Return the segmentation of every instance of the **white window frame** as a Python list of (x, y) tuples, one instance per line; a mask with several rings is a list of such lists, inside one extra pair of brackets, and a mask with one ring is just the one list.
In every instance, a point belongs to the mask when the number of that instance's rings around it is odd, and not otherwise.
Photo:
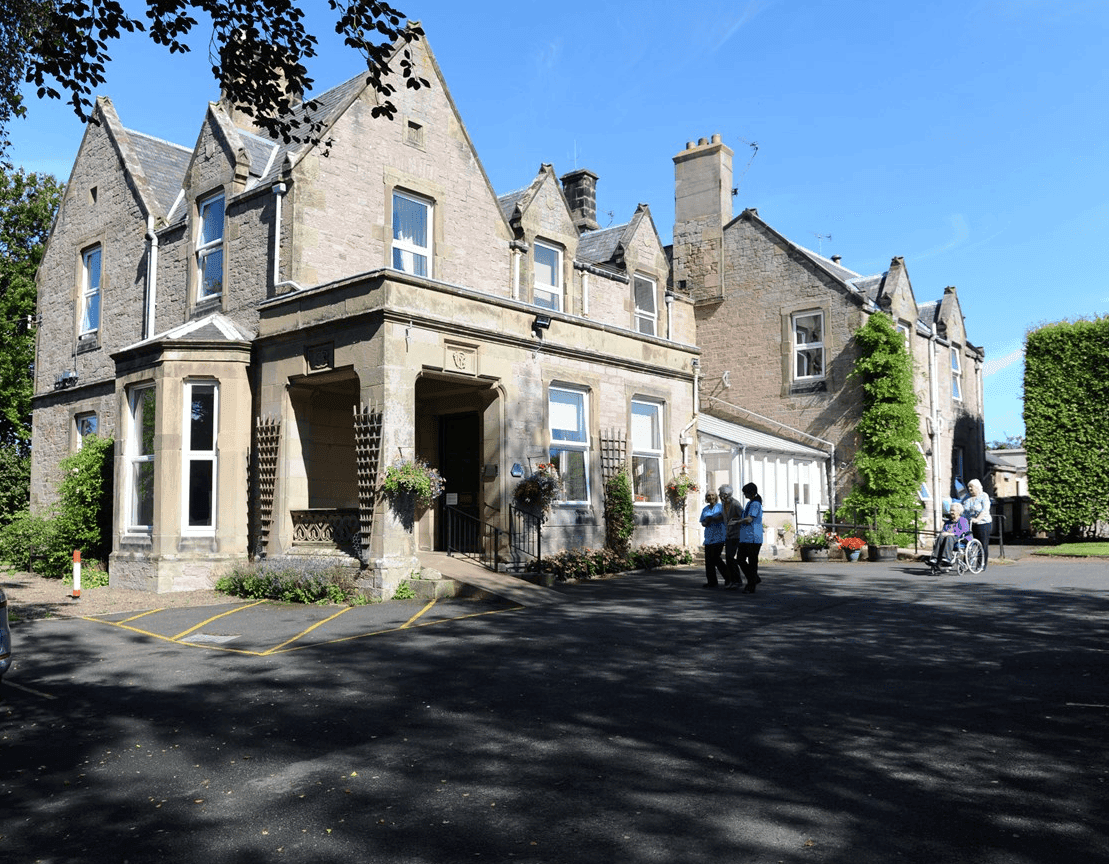
[(950, 349), (951, 353), (952, 398), (956, 401), (962, 401), (962, 369), (960, 359), (960, 350), (958, 346), (952, 345)]
[[(86, 250), (82, 254), (82, 278), (79, 335), (96, 334), (99, 329), (101, 314), (101, 302), (102, 294), (101, 290), (103, 257), (101, 246), (97, 245)], [(95, 308), (95, 323), (90, 320), (90, 312), (91, 308)], [(95, 285), (92, 278), (93, 270), (92, 262), (95, 257)]]
[[(548, 387), (548, 406), (549, 456), (551, 463), (556, 465), (563, 480), (564, 491), (568, 493), (569, 460), (557, 457), (559, 452), (580, 453), (584, 469), (584, 497), (560, 499), (556, 504), (571, 506), (588, 506), (591, 499), (591, 482), (590, 469), (591, 441), (589, 421), (589, 389), (553, 384)], [(564, 403), (556, 403), (553, 397), (557, 394), (573, 397), (577, 407), (574, 428), (581, 440), (569, 440), (565, 438), (556, 438), (556, 431), (570, 429), (568, 422), (559, 423), (559, 405), (564, 411), (570, 408)]]
[[(157, 496), (154, 486), (155, 480), (156, 448), (152, 445), (157, 436), (157, 404), (159, 397), (155, 384), (149, 383), (132, 387), (128, 393), (129, 409), (127, 453), (128, 462), (127, 481), (127, 533), (140, 533), (149, 534), (153, 532), (154, 512)], [(136, 476), (141, 467), (150, 464), (151, 500), (150, 523), (139, 522), (136, 518), (139, 510), (138, 491)], [(151, 393), (155, 399), (153, 405), (155, 413), (153, 435), (149, 454), (143, 452), (142, 441), (143, 434), (142, 430), (143, 420), (140, 409), (145, 410), (144, 394)]]
[[(182, 427), (181, 523), (182, 535), (211, 535), (215, 533), (218, 510), (218, 442), (219, 420), (219, 384), (213, 379), (185, 380), (184, 389)], [(211, 463), (211, 496), (209, 525), (191, 525), (192, 467), (194, 463)], [(194, 448), (191, 409), (194, 391), (198, 389), (212, 390), (212, 426), (210, 448)]]
[[(824, 338), (825, 332), (825, 318), (823, 310), (808, 310), (792, 313), (791, 318), (791, 329), (793, 346), (792, 357), (792, 372), (793, 380), (800, 382), (809, 382), (823, 380), (826, 376), (826, 355)], [(815, 317), (819, 319), (820, 336), (819, 340), (804, 342), (798, 341), (798, 323), (801, 319)], [(819, 374), (800, 375), (798, 370), (799, 360), (803, 353), (807, 354), (818, 349), (819, 353), (820, 370)]]
[[(197, 303), (223, 296), (225, 269), (224, 241), (226, 217), (226, 204), (225, 197), (222, 192), (207, 197), (198, 202), (197, 209), (198, 218), (196, 248), (197, 270)], [(207, 213), (216, 202), (220, 202), (222, 214), (218, 224), (219, 236), (204, 241), (206, 230), (209, 224), (215, 227), (215, 219), (211, 224), (207, 220)], [(206, 274), (208, 258), (219, 255), (219, 281), (218, 290), (209, 290)]]
[[(658, 307), (657, 282), (649, 277), (638, 274), (633, 274), (633, 303), (635, 311), (635, 326), (637, 331), (643, 334), (654, 336), (658, 335)], [(639, 305), (638, 283), (649, 285), (652, 308), (648, 309)]]
[[(661, 507), (664, 503), (663, 454), (664, 430), (664, 403), (643, 398), (632, 398), (630, 412), (631, 421), (630, 432), (632, 475), (632, 492), (635, 506), (650, 507)], [(652, 428), (654, 440), (645, 442), (637, 433), (636, 416), (647, 418), (653, 417)], [(646, 466), (654, 463), (654, 475), (657, 480), (657, 489), (641, 489), (641, 473), (644, 473), (643, 480), (647, 480)], [(644, 465), (644, 472), (640, 472), (639, 465)]]
[[(561, 311), (564, 304), (563, 265), (563, 253), (561, 249), (549, 243), (536, 240), (533, 244), (533, 304), (555, 311)], [(538, 254), (540, 250), (552, 253), (554, 257), (554, 263), (551, 269), (553, 280), (550, 284), (541, 282), (539, 278)], [(541, 301), (540, 295), (548, 295), (550, 299), (543, 298), (546, 302)]]
[[(81, 412), (74, 416), (75, 429), (77, 440), (77, 446), (79, 450), (83, 445), (84, 438), (89, 435), (94, 435), (98, 434), (98, 418), (96, 412)], [(88, 428), (88, 421), (92, 420), (92, 428)]]
[[(430, 199), (394, 188), (392, 195), (391, 217), (392, 221), (392, 238), (390, 250), (390, 266), (396, 270), (431, 279), (433, 275), (433, 246), (434, 202)], [(400, 229), (398, 222), (398, 199), (424, 208), (425, 215), (424, 232), (425, 245), (420, 245), (415, 239), (399, 235)], [(422, 258), (424, 272), (420, 273), (416, 262)], [(398, 252), (402, 258), (398, 264)], [(411, 265), (405, 265), (410, 259)]]

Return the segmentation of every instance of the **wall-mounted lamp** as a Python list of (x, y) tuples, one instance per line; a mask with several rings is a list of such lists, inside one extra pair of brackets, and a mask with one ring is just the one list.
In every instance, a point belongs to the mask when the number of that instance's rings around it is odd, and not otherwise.
[(542, 339), (542, 331), (550, 328), (551, 322), (551, 318), (549, 315), (537, 314), (532, 324), (532, 333), (538, 338)]
[(731, 388), (730, 379), (730, 371), (725, 371), (722, 375), (722, 383), (725, 388)]
[(694, 370), (699, 370), (700, 366), (700, 360), (697, 358), (693, 358), (691, 361), (691, 365)]

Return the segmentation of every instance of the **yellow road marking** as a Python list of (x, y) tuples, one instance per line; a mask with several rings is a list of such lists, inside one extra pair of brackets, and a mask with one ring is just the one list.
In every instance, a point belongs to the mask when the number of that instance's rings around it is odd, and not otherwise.
[(9, 680), (4, 686), (13, 687), (33, 695), (52, 700), (59, 698), (56, 696), (32, 689)]
[(432, 608), (436, 604), (436, 600), (432, 599), (421, 611), (417, 613), (402, 625), (400, 629), (404, 629), (406, 628)]
[[(384, 629), (305, 645), (293, 646), (274, 653), (287, 653), (313, 647), (317, 647), (397, 632), (401, 632), (405, 625)], [(415, 626), (422, 627), (431, 626), (485, 615), (498, 614), (505, 612), (520, 611), (526, 607), (520, 606), (504, 609), (498, 609), (421, 623)]]
[(260, 656), (264, 656), (273, 653), (290, 644), (297, 641), (315, 629), (350, 611), (351, 607), (348, 606), (333, 615), (314, 624), (298, 634), (282, 643), (274, 647), (262, 652)]
[(139, 613), (131, 617), (124, 619), (118, 623), (126, 623), (137, 619), (153, 613), (162, 611), (167, 607), (161, 607), (161, 608)]
[(253, 603), (249, 604), (232, 609), (211, 617), (176, 635), (171, 637), (171, 641), (176, 641), (214, 621), (242, 610), (250, 608), (268, 602), (265, 600), (260, 600)]
[[(171, 637), (127, 625), (123, 623), (110, 621), (94, 618), (84, 618), (88, 621), (130, 631), (145, 636), (174, 644), (192, 648), (203, 648), (213, 650), (219, 650), (253, 656), (259, 656), (260, 652), (234, 648), (229, 648), (219, 645), (204, 643), (182, 642), (176, 637)], [(186, 634), (192, 631), (185, 631)]]

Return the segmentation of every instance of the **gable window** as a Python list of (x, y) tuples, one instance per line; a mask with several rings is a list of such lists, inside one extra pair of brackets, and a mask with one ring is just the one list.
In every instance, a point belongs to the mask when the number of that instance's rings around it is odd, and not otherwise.
[(584, 505), (589, 503), (589, 444), (587, 402), (587, 391), (551, 386), (549, 390), (550, 460), (558, 472), (563, 482), (563, 503)]
[(823, 311), (798, 313), (793, 315), (794, 353), (794, 380), (813, 380), (823, 378), (825, 374), (825, 365), (823, 331)]
[(631, 407), (631, 427), (633, 495), (636, 503), (662, 504), (662, 491), (662, 404), (632, 399)]
[(131, 530), (150, 531), (153, 525), (155, 453), (156, 391), (152, 384), (133, 388), (130, 394), (130, 431), (128, 445), (130, 501), (129, 526)]
[(215, 195), (201, 202), (199, 206), (199, 214), (200, 228), (197, 241), (197, 261), (199, 278), (198, 301), (220, 296), (223, 288), (223, 245), (225, 204), (223, 195)]
[(562, 308), (562, 250), (537, 241), (533, 245), (534, 253), (534, 288), (533, 301), (535, 305), (557, 311)]
[(187, 382), (185, 388), (185, 411), (183, 435), (184, 447), (182, 492), (184, 497), (183, 505), (184, 531), (203, 532), (214, 527), (216, 492), (216, 467), (217, 461), (216, 438), (218, 411), (218, 385), (208, 382)]
[(951, 352), (951, 370), (952, 392), (952, 398), (957, 401), (962, 401), (962, 374), (959, 348), (953, 345), (950, 350)]
[(433, 208), (432, 202), (394, 190), (392, 204), (392, 267), (397, 270), (419, 276), (427, 277), (431, 275), (430, 265), (432, 252), (430, 240)]
[(910, 325), (903, 321), (899, 321), (896, 326), (897, 331), (903, 336), (905, 344), (907, 350), (911, 350), (911, 332)]
[(99, 329), (100, 315), (101, 248), (97, 246), (84, 252), (82, 258), (81, 318), (80, 335), (94, 333)]
[(657, 335), (657, 308), (656, 283), (652, 280), (642, 276), (634, 275), (634, 297), (636, 330), (641, 333), (649, 335)]

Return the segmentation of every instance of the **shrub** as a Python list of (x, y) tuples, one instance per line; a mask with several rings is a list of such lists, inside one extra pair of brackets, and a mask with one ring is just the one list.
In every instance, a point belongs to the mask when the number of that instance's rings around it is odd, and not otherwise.
[(31, 571), (33, 564), (32, 559), (45, 556), (54, 545), (55, 523), (53, 519), (45, 518), (24, 511), (15, 515), (9, 523), (0, 529), (0, 560), (18, 569)]
[(217, 580), (215, 590), (234, 596), (249, 599), (268, 599), (293, 603), (357, 603), (360, 596), (355, 572), (330, 560), (308, 558), (302, 559), (276, 558), (254, 563), (236, 564), (231, 571)]
[(621, 558), (626, 558), (630, 550), (630, 541), (634, 528), (634, 509), (632, 493), (628, 476), (625, 471), (620, 471), (605, 484), (605, 497), (604, 512), (606, 548)]
[(691, 564), (693, 560), (692, 552), (682, 547), (670, 544), (639, 547), (622, 556), (609, 549), (596, 549), (568, 550), (544, 558), (538, 565), (538, 572), (551, 573), (562, 579), (589, 579), (605, 575), (643, 569), (653, 569), (659, 567)]

